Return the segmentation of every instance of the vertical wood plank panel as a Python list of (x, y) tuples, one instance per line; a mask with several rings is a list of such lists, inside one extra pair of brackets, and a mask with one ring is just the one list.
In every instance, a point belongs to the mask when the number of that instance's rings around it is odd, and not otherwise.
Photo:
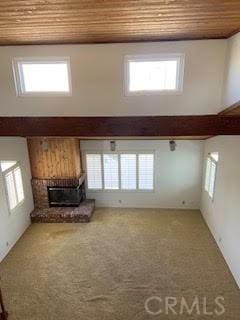
[[(50, 178), (74, 178), (79, 177), (81, 173), (80, 160), (80, 146), (78, 138), (49, 138), (45, 139), (41, 138), (29, 138), (28, 141), (28, 145), (32, 174), (33, 178), (45, 179)], [(44, 143), (48, 143), (48, 149), (44, 151)]]

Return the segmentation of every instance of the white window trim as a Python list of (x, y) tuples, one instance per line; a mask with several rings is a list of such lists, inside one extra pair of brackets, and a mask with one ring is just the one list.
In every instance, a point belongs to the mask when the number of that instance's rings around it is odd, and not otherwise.
[[(7, 203), (9, 214), (10, 214), (14, 213), (18, 211), (19, 207), (21, 207), (24, 202), (25, 202), (25, 198), (24, 185), (23, 186), (24, 197), (22, 201), (18, 202), (18, 204), (12, 209), (10, 209), (9, 198), (8, 192), (7, 191), (6, 176), (9, 172), (13, 171), (17, 168), (20, 168), (21, 174), (22, 177), (22, 172), (20, 163), (19, 162), (15, 162), (17, 163), (11, 167), (3, 172), (0, 167), (0, 172), (2, 176), (4, 182), (5, 196), (6, 194)], [(16, 185), (15, 176), (13, 176), (14, 178), (14, 187), (16, 190)], [(7, 160), (0, 160), (3, 161), (9, 161)], [(11, 161), (16, 161), (14, 160), (8, 160)], [(22, 184), (23, 182), (23, 177), (22, 179)]]
[[(68, 57), (15, 57), (17, 58), (13, 58), (12, 65), (13, 69), (14, 79), (16, 91), (16, 95), (19, 97), (53, 97), (72, 96), (72, 86), (71, 77), (70, 58)], [(28, 63), (30, 64), (33, 63), (43, 64), (48, 63), (54, 64), (55, 63), (66, 63), (67, 65), (68, 75), (69, 91), (67, 92), (50, 92), (52, 91), (46, 92), (26, 92), (23, 87), (24, 80), (23, 77), (22, 71), (19, 67), (21, 62)]]
[[(212, 151), (211, 153), (208, 153), (206, 160), (205, 174), (204, 187), (205, 192), (207, 193), (212, 202), (214, 202), (215, 193), (216, 189), (216, 182), (218, 166), (218, 161), (215, 160), (211, 155)], [(209, 158), (210, 160), (210, 161), (215, 163), (216, 167), (214, 180), (213, 185), (213, 193), (211, 196), (209, 189), (208, 191), (205, 187), (206, 182), (207, 164)]]
[[(150, 95), (181, 95), (183, 91), (184, 68), (185, 60), (185, 53), (162, 53), (160, 54), (135, 55), (126, 55), (124, 59), (124, 95), (127, 96)], [(173, 90), (148, 90), (130, 91), (129, 88), (130, 79), (129, 68), (129, 62), (138, 61), (158, 61), (173, 60), (178, 59), (177, 76), (177, 89)]]
[[(155, 165), (155, 151), (151, 150), (137, 151), (132, 151), (128, 150), (124, 151), (115, 151), (117, 152), (105, 151), (92, 150), (88, 151), (84, 151), (83, 154), (83, 162), (84, 170), (86, 173), (87, 166), (86, 155), (89, 154), (99, 154), (101, 155), (102, 173), (102, 188), (100, 189), (92, 189), (94, 188), (89, 189), (88, 187), (87, 174), (86, 177), (86, 187), (87, 191), (92, 192), (100, 193), (104, 192), (117, 193), (115, 192), (128, 193), (143, 193), (141, 192), (148, 193), (155, 193), (155, 174), (156, 170)], [(136, 189), (121, 189), (121, 172), (120, 155), (122, 154), (136, 154)], [(118, 158), (119, 164), (118, 168), (119, 180), (119, 189), (105, 189), (104, 182), (103, 161), (103, 154), (118, 154)], [(153, 154), (153, 189), (139, 189), (138, 167), (138, 154)]]

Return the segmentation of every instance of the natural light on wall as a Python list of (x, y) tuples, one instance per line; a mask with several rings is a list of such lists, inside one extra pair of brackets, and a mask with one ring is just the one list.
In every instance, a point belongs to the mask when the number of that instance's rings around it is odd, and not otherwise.
[(38, 94), (42, 95), (45, 94), (51, 94), (69, 95), (71, 91), (70, 78), (70, 74), (69, 59), (42, 60), (28, 59), (29, 60), (17, 58), (14, 61), (15, 79), (16, 83), (17, 91), (19, 95), (34, 95)]
[(125, 80), (126, 84), (126, 93), (129, 94), (133, 93), (150, 92), (156, 92), (169, 93), (180, 92), (182, 89), (183, 71), (183, 67), (184, 59), (183, 55), (157, 55), (152, 56), (126, 56), (126, 76)]

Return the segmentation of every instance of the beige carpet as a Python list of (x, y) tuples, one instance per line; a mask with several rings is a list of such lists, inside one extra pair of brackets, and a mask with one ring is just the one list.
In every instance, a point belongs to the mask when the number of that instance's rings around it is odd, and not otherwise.
[[(1, 284), (7, 308), (10, 314), (10, 320), (124, 320), (169, 319), (221, 319), (228, 320), (239, 319), (240, 309), (240, 293), (214, 241), (201, 216), (199, 211), (189, 211), (142, 209), (97, 209), (92, 222), (88, 224), (35, 224), (30, 227), (4, 261), (0, 264)], [(167, 296), (176, 297), (179, 302), (175, 309), (178, 314), (182, 297), (191, 305), (196, 295), (201, 302), (206, 296), (207, 312), (212, 312), (216, 306), (213, 300), (218, 296), (223, 296), (226, 312), (223, 316), (211, 315), (203, 315), (204, 310), (200, 310), (201, 316), (195, 312), (190, 315), (184, 310), (183, 315), (166, 314), (165, 305), (160, 303), (159, 297), (164, 303)], [(145, 311), (144, 303), (150, 296), (158, 296), (147, 305), (150, 312), (164, 311), (159, 315), (150, 315)]]

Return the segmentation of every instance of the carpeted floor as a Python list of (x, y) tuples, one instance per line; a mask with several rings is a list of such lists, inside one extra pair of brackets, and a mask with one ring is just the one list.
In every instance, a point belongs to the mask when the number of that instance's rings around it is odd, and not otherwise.
[[(239, 319), (240, 309), (240, 293), (199, 211), (189, 211), (142, 209), (97, 209), (91, 223), (87, 224), (35, 224), (30, 227), (0, 266), (1, 284), (7, 308), (10, 314), (9, 320), (121, 320), (176, 319), (219, 319), (228, 320)], [(200, 316), (196, 308), (189, 316), (185, 308), (180, 314), (183, 298), (190, 306), (195, 298), (200, 304)], [(221, 311), (213, 300), (219, 296), (224, 298), (225, 315), (217, 316), (216, 310)], [(166, 297), (178, 298), (173, 311), (166, 308)], [(146, 299), (154, 296), (149, 300), (145, 305)], [(208, 308), (204, 309), (205, 300)], [(213, 315), (206, 314), (213, 311)]]

